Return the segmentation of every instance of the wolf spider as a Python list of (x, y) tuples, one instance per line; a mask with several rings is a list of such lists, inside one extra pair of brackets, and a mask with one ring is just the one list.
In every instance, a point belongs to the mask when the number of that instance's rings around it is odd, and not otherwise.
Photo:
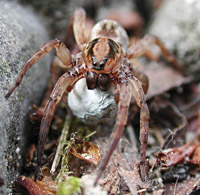
[(161, 51), (168, 61), (171, 62), (174, 67), (180, 70), (179, 65), (175, 58), (156, 37), (150, 36), (145, 36), (145, 37), (129, 47), (129, 41), (127, 33), (120, 24), (112, 20), (104, 20), (96, 24), (92, 29), (89, 40), (88, 39), (85, 31), (86, 17), (85, 11), (81, 8), (75, 9), (73, 27), (75, 39), (80, 49), (80, 53), (73, 56), (62, 42), (56, 39), (46, 43), (28, 59), (22, 68), (15, 85), (8, 93), (6, 97), (9, 97), (21, 82), (27, 70), (41, 58), (55, 47), (56, 51), (56, 56), (53, 63), (66, 69), (66, 71), (58, 80), (55, 85), (43, 112), (43, 117), (41, 123), (37, 151), (37, 165), (35, 173), (35, 179), (37, 179), (41, 164), (41, 160), (49, 128), (57, 106), (65, 92), (70, 92), (78, 80), (85, 78), (88, 89), (92, 90), (92, 89), (96, 88), (100, 90), (106, 91), (110, 88), (111, 84), (115, 86), (115, 98), (118, 108), (116, 120), (110, 139), (108, 152), (107, 152), (102, 161), (95, 183), (96, 185), (104, 170), (108, 163), (111, 156), (117, 145), (124, 130), (124, 128), (127, 122), (128, 111), (132, 95), (140, 109), (140, 135), (139, 139), (141, 144), (140, 149), (140, 171), (141, 177), (144, 181), (148, 180), (147, 164), (145, 160), (149, 126), (149, 112), (145, 97), (148, 87), (148, 79), (146, 75), (137, 69), (130, 61), (132, 59), (143, 55), (148, 49), (150, 45), (155, 44), (161, 49)]

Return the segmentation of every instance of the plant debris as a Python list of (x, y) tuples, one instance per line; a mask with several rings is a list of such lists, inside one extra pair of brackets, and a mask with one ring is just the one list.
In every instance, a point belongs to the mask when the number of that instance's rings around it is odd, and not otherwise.
[(21, 188), (25, 192), (31, 195), (56, 195), (57, 188), (57, 184), (50, 178), (46, 176), (40, 181), (34, 181), (33, 179), (25, 177), (26, 176), (19, 176), (15, 182), (15, 186), (18, 188)]
[(81, 142), (83, 143), (77, 143), (76, 146), (72, 147), (70, 150), (70, 151), (74, 156), (78, 158), (86, 161), (95, 165), (97, 165), (100, 159), (101, 155), (99, 149), (97, 145), (86, 141)]
[(199, 167), (200, 163), (200, 158), (199, 154), (200, 150), (200, 143), (195, 144), (191, 143), (189, 143), (177, 148), (172, 148), (166, 149), (159, 153), (158, 155), (158, 159), (161, 164), (161, 166), (166, 167), (172, 166), (180, 163), (184, 161), (187, 162), (198, 165)]

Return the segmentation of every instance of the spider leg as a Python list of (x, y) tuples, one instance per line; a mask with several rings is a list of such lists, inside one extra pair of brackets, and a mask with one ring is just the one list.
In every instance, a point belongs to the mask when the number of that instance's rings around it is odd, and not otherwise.
[(134, 77), (132, 77), (129, 81), (131, 88), (133, 97), (135, 98), (136, 102), (141, 109), (140, 112), (140, 141), (141, 145), (140, 152), (140, 161), (141, 159), (140, 166), (140, 171), (141, 177), (143, 181), (147, 181), (148, 177), (148, 174), (146, 168), (146, 151), (148, 138), (149, 124), (149, 110), (147, 105), (145, 95), (142, 86), (141, 82), (136, 78)]
[(51, 76), (50, 81), (48, 85), (48, 88), (46, 92), (40, 107), (43, 108), (45, 107), (52, 91), (57, 81), (63, 72), (64, 70), (66, 73), (66, 66), (64, 66), (64, 65), (60, 59), (56, 56), (53, 60), (51, 64)]
[(74, 19), (73, 28), (75, 39), (81, 50), (82, 50), (86, 43), (88, 42), (87, 37), (85, 33), (86, 25), (86, 14), (84, 10), (85, 9), (79, 8), (78, 7), (75, 11), (74, 15)]
[(109, 161), (109, 160), (119, 141), (121, 136), (122, 135), (127, 121), (128, 111), (131, 99), (131, 91), (129, 86), (128, 83), (122, 83), (118, 85), (120, 86), (119, 92), (120, 98), (119, 96), (118, 110), (117, 115), (116, 122), (111, 135), (109, 143), (110, 143), (108, 151), (102, 161), (99, 169), (97, 175), (97, 177), (94, 183), (94, 185), (95, 187), (102, 174)]
[(180, 64), (176, 59), (172, 53), (167, 49), (166, 49), (164, 45), (157, 37), (150, 35), (146, 35), (145, 37), (137, 42), (131, 46), (129, 47), (128, 52), (128, 58), (135, 58), (139, 57), (143, 55), (147, 52), (149, 48), (152, 44), (156, 44), (160, 49), (163, 55), (166, 59), (168, 61), (172, 64), (172, 66), (182, 74), (185, 75), (185, 73), (183, 69), (180, 65)]
[(66, 67), (71, 67), (72, 62), (71, 55), (69, 51), (64, 44), (59, 40), (51, 40), (43, 45), (43, 46), (29, 58), (23, 66), (16, 81), (16, 82), (15, 86), (11, 88), (11, 90), (7, 93), (6, 98), (8, 98), (20, 84), (24, 76), (29, 68), (33, 65), (41, 58), (49, 52), (54, 48), (56, 49), (56, 53), (58, 57)]
[(77, 81), (82, 77), (82, 74), (78, 75), (76, 71), (73, 68), (72, 70), (65, 73), (60, 77), (55, 86), (51, 94), (48, 102), (45, 108), (44, 113), (41, 124), (40, 129), (38, 142), (37, 153), (37, 165), (35, 173), (35, 180), (37, 179), (39, 172), (41, 164), (42, 155), (43, 153), (44, 147), (48, 133), (52, 118), (53, 118), (57, 105), (60, 101), (64, 93), (70, 85), (74, 84)]
[[(146, 95), (149, 85), (149, 81), (148, 76), (135, 66), (131, 63), (133, 62), (129, 62), (131, 61), (126, 59), (122, 62), (127, 66), (128, 66), (131, 72), (131, 73), (134, 77), (139, 79), (139, 80), (142, 84), (143, 90)], [(125, 69), (124, 71), (126, 71)]]
[(32, 106), (34, 110), (30, 115), (30, 120), (33, 122), (37, 121), (41, 121), (45, 107), (46, 106), (52, 91), (57, 81), (65, 69), (66, 72), (66, 66), (64, 66), (64, 65), (60, 59), (56, 56), (53, 60), (51, 64), (51, 77), (49, 82), (47, 91), (46, 91), (44, 96), (42, 102), (39, 107), (34, 104)]
[(131, 68), (132, 75), (136, 78), (138, 78), (138, 80), (142, 83), (142, 87), (145, 94), (146, 94), (149, 86), (149, 80), (146, 74), (145, 74), (141, 71), (135, 67), (133, 65)]

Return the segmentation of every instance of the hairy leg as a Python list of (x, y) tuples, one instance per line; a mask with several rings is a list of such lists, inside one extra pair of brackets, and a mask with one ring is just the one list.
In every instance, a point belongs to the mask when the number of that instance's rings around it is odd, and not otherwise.
[(51, 94), (48, 102), (44, 110), (44, 114), (42, 120), (40, 128), (38, 143), (37, 152), (37, 165), (35, 173), (35, 180), (37, 179), (39, 172), (39, 168), (40, 170), (42, 156), (44, 148), (50, 125), (56, 109), (57, 105), (60, 101), (64, 93), (70, 85), (74, 84), (74, 83), (82, 77), (82, 75), (77, 76), (79, 75), (77, 73), (73, 68), (72, 70), (67, 72), (60, 77), (55, 86)]
[(49, 82), (47, 91), (46, 91), (44, 96), (42, 102), (38, 108), (35, 104), (32, 106), (34, 110), (30, 115), (30, 119), (32, 122), (39, 121), (42, 119), (44, 110), (46, 105), (49, 99), (51, 93), (56, 83), (59, 78), (64, 72), (64, 69), (66, 73), (66, 68), (59, 58), (56, 56), (53, 60), (51, 64), (51, 77)]
[(164, 45), (157, 37), (149, 35), (146, 35), (145, 37), (129, 47), (128, 52), (128, 58), (135, 58), (139, 57), (143, 55), (147, 52), (149, 48), (152, 44), (156, 44), (160, 49), (164, 57), (171, 63), (174, 68), (178, 70), (181, 74), (185, 75), (183, 68), (181, 67), (179, 63), (171, 52), (166, 49)]
[[(149, 80), (146, 74), (144, 73), (140, 70), (134, 65), (130, 61), (129, 59), (125, 58), (123, 62), (124, 65), (125, 63), (126, 67), (124, 67), (124, 71), (126, 72), (126, 70), (127, 72), (130, 71), (131, 71), (131, 73), (134, 77), (139, 79), (139, 80), (142, 84), (143, 90), (146, 95), (149, 85)], [(127, 67), (127, 65), (129, 69), (128, 70), (129, 71), (127, 71)]]
[(53, 60), (51, 64), (51, 76), (50, 81), (49, 83), (47, 92), (46, 92), (42, 102), (41, 105), (41, 107), (45, 107), (52, 91), (56, 83), (61, 75), (65, 72), (66, 72), (67, 68), (66, 67), (58, 57), (56, 56)]
[(73, 28), (74, 34), (76, 41), (80, 48), (82, 50), (87, 42), (88, 42), (87, 37), (85, 33), (86, 29), (85, 31), (86, 25), (86, 14), (84, 10), (85, 9), (79, 8), (78, 7), (75, 11), (74, 15), (74, 19)]
[(133, 76), (136, 78), (138, 78), (138, 80), (142, 83), (142, 87), (145, 94), (146, 94), (149, 86), (149, 80), (146, 74), (145, 74), (141, 71), (132, 65), (130, 68)]
[(133, 76), (139, 79), (142, 84), (142, 87), (145, 94), (146, 94), (149, 86), (149, 80), (146, 74), (145, 74), (138, 69), (137, 68), (133, 68), (132, 71)]
[(140, 171), (141, 177), (143, 181), (147, 181), (148, 177), (148, 174), (146, 168), (146, 151), (148, 138), (149, 124), (149, 110), (146, 102), (145, 95), (143, 90), (142, 85), (138, 79), (134, 77), (130, 79), (129, 78), (129, 82), (131, 87), (132, 94), (136, 101), (136, 102), (141, 109), (140, 112), (140, 144), (141, 142), (140, 155), (141, 162), (140, 165)]
[(6, 98), (8, 98), (20, 84), (24, 76), (29, 68), (33, 65), (40, 59), (54, 48), (56, 49), (56, 53), (58, 57), (66, 67), (71, 67), (72, 59), (71, 60), (71, 55), (69, 51), (66, 47), (61, 41), (57, 40), (51, 40), (43, 45), (41, 48), (30, 57), (23, 66), (17, 79), (16, 82), (15, 86), (11, 88), (11, 90), (7, 93)]
[(108, 146), (108, 151), (102, 161), (100, 167), (98, 171), (97, 177), (94, 184), (95, 187), (102, 174), (109, 161), (109, 160), (117, 145), (119, 141), (122, 134), (123, 134), (124, 128), (126, 124), (128, 115), (128, 111), (130, 103), (131, 97), (131, 93), (129, 85), (126, 83), (122, 84), (120, 84), (119, 87), (120, 87), (119, 92), (120, 98), (119, 96), (118, 110), (117, 115), (116, 122), (111, 135), (109, 143), (110, 143), (109, 148)]

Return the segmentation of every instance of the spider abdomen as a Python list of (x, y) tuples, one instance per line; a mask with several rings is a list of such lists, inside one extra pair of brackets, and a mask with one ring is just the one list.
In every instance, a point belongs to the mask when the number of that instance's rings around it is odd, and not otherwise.
[(111, 39), (118, 43), (122, 46), (123, 52), (126, 52), (129, 44), (129, 39), (127, 33), (121, 25), (117, 22), (113, 20), (110, 20), (106, 19), (97, 23), (93, 28), (91, 32), (90, 40), (92, 40), (99, 37), (106, 37)]

